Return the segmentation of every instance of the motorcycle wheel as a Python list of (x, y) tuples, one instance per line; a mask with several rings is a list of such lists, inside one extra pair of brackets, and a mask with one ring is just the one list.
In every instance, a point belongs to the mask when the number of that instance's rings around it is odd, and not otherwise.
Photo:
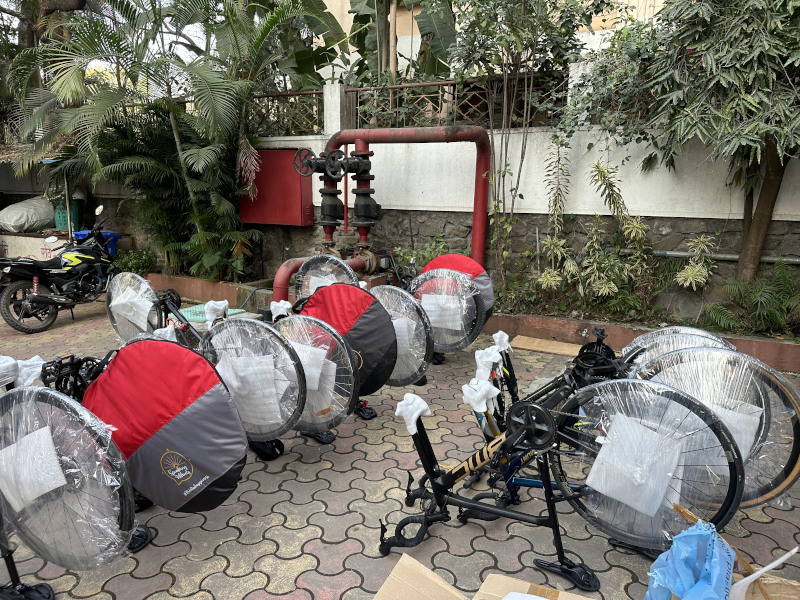
[(14, 281), (6, 287), (0, 295), (0, 315), (7, 324), (16, 330), (25, 333), (35, 333), (43, 331), (51, 327), (56, 320), (58, 313), (58, 307), (51, 305), (46, 305), (38, 307), (29, 307), (28, 311), (24, 311), (22, 303), (33, 291), (33, 283), (29, 281)]

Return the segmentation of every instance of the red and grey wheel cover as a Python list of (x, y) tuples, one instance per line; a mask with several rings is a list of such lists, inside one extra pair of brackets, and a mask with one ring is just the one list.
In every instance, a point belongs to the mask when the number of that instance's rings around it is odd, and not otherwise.
[(355, 354), (360, 380), (359, 396), (364, 396), (374, 393), (386, 383), (394, 370), (397, 357), (397, 345), (395, 331), (389, 314), (377, 299), (368, 292), (356, 286), (336, 283), (316, 290), (307, 301), (300, 314), (315, 317), (329, 324), (342, 336)]
[(126, 459), (126, 465), (134, 488), (156, 504), (170, 510), (185, 512), (207, 511), (219, 506), (235, 489), (246, 459), (247, 439), (231, 395), (212, 365), (201, 355), (179, 344), (165, 340), (145, 339), (135, 341), (121, 348), (105, 370), (87, 389), (82, 404), (112, 428), (112, 438)]
[(483, 267), (476, 261), (468, 256), (457, 254), (446, 254), (435, 258), (425, 265), (422, 271), (423, 273), (434, 269), (448, 269), (460, 272), (466, 275), (474, 282), (478, 289), (484, 302), (484, 306), (487, 313), (492, 311), (494, 300), (494, 293), (491, 279)]

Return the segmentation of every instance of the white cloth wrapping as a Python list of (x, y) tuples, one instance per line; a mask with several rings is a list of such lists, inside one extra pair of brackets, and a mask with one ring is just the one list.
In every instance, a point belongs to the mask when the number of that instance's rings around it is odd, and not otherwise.
[(204, 313), (206, 320), (206, 324), (208, 328), (211, 328), (214, 323), (219, 319), (223, 319), (227, 317), (228, 307), (228, 300), (216, 301), (211, 300), (204, 305)]
[(500, 352), (508, 352), (512, 351), (508, 334), (501, 330), (492, 335), (492, 337), (494, 342)]
[(500, 363), (502, 359), (499, 348), (494, 345), (484, 349), (475, 351), (475, 359), (477, 367), (476, 375), (475, 377), (480, 380), (488, 380), (490, 377), (495, 365)]
[(46, 362), (39, 356), (37, 355), (27, 360), (21, 360), (17, 361), (18, 365), (18, 373), (13, 385), (18, 388), (19, 387), (30, 386), (41, 376), (42, 367)]
[(278, 301), (280, 302), (272, 301), (270, 304), (270, 311), (272, 315), (273, 323), (278, 317), (282, 317), (289, 316), (291, 313), (292, 307), (291, 303), (285, 300)]
[(413, 435), (417, 433), (417, 427), (416, 422), (419, 417), (431, 415), (431, 412), (427, 402), (415, 394), (407, 393), (402, 401), (398, 403), (395, 415), (403, 418), (405, 422), (409, 434)]
[(495, 387), (487, 380), (481, 380), (474, 377), (469, 384), (462, 385), (462, 391), (465, 402), (477, 413), (482, 414), (493, 408), (493, 400), (501, 391)]

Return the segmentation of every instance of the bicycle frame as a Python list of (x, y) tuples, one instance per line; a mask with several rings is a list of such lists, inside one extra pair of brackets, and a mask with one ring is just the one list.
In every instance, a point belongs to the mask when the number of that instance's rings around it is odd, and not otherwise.
[[(436, 522), (450, 520), (447, 505), (459, 507), (459, 519), (463, 522), (470, 518), (492, 520), (502, 517), (513, 519), (531, 525), (549, 527), (552, 531), (557, 557), (556, 563), (535, 558), (535, 564), (541, 568), (563, 575), (582, 590), (591, 591), (599, 590), (599, 580), (589, 567), (582, 563), (575, 563), (565, 556), (559, 527), (556, 503), (568, 499), (563, 496), (556, 496), (553, 492), (546, 449), (524, 453), (529, 461), (535, 459), (543, 482), (547, 516), (533, 516), (500, 506), (461, 496), (453, 491), (454, 485), (493, 461), (508, 459), (508, 449), (513, 447), (517, 435), (503, 433), (451, 470), (440, 468), (421, 418), (416, 418), (417, 432), (411, 436), (425, 473), (417, 488), (412, 490), (413, 477), (410, 472), (406, 500), (406, 506), (412, 506), (418, 498), (432, 501), (422, 515), (417, 515), (404, 518), (395, 526), (395, 534), (388, 539), (386, 535), (387, 527), (381, 522), (380, 552), (386, 556), (392, 547), (413, 547), (422, 542), (430, 525)], [(419, 531), (410, 539), (403, 534), (404, 527), (413, 524), (420, 524)], [(425, 487), (430, 483), (430, 490)]]

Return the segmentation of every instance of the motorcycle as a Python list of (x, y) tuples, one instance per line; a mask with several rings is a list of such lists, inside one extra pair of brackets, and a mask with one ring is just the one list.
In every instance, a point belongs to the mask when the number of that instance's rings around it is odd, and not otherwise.
[[(0, 259), (0, 286), (5, 286), (0, 294), (0, 315), (9, 326), (23, 333), (38, 333), (51, 327), (62, 309), (73, 309), (77, 304), (93, 302), (106, 290), (108, 283), (116, 268), (108, 249), (108, 242), (100, 230), (106, 219), (95, 223), (90, 233), (83, 239), (73, 244), (69, 243), (53, 249), (59, 253), (45, 262), (25, 257)], [(53, 244), (59, 239), (53, 236), (44, 239), (46, 243)], [(102, 205), (95, 210), (95, 215), (99, 217), (103, 209)]]

